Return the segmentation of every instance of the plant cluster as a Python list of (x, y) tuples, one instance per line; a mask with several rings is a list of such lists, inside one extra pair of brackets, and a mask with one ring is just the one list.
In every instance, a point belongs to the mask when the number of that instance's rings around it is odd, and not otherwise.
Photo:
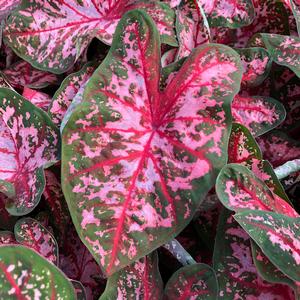
[(272, 299), (283, 300), (300, 299), (300, 207), (299, 203), (300, 171), (300, 0), (0, 0), (0, 285), (0, 299), (23, 299), (177, 300), (215, 299), (236, 300)]

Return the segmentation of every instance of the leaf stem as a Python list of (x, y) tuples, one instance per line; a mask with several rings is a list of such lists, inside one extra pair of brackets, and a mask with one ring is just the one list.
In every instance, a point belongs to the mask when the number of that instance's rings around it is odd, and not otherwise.
[(300, 159), (294, 159), (296, 160), (289, 161), (282, 165), (278, 167), (274, 170), (276, 175), (277, 175), (278, 179), (282, 179), (286, 177), (295, 172), (300, 171)]
[(171, 240), (167, 243), (162, 246), (169, 251), (182, 265), (190, 265), (198, 263), (193, 259), (193, 258), (183, 247), (176, 239), (172, 239), (174, 240)]

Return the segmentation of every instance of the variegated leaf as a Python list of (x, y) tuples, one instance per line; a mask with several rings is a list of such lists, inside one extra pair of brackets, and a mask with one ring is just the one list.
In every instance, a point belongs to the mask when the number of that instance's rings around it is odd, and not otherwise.
[(137, 8), (146, 10), (153, 17), (164, 40), (166, 42), (176, 46), (176, 42), (175, 35), (173, 31), (174, 15), (173, 11), (168, 5), (155, 1), (129, 0), (84, 0), (79, 2), (75, 0), (67, 0), (63, 1), (57, 0), (48, 1), (38, 0), (23, 0), (18, 10), (11, 15), (8, 21), (4, 34), (5, 42), (21, 57), (39, 69), (48, 70), (54, 73), (60, 74), (68, 70), (76, 61), (91, 41), (94, 36), (104, 42), (110, 44), (118, 22), (123, 14), (128, 11)]
[(259, 147), (255, 140), (248, 129), (242, 125), (237, 123), (233, 123), (228, 148), (228, 163), (243, 163), (248, 160), (255, 159), (262, 159), (262, 155)]
[(300, 78), (300, 54), (299, 50), (300, 44), (300, 38), (298, 37), (287, 36), (276, 34), (268, 34), (262, 33), (264, 34), (259, 34), (253, 39), (258, 38), (266, 49), (267, 49), (273, 60), (280, 65), (285, 66), (289, 68)]
[(290, 2), (290, 7), (293, 13), (296, 23), (297, 27), (298, 35), (300, 35), (300, 4), (299, 0), (285, 0)]
[(23, 215), (32, 211), (39, 201), (45, 185), (43, 167), (52, 163), (57, 160), (59, 145), (59, 132), (52, 123), (46, 113), (39, 109), (16, 93), (14, 91), (2, 88), (0, 91), (0, 123), (1, 127), (0, 136), (0, 148), (1, 152), (0, 167), (0, 190), (10, 198), (7, 208), (10, 213), (14, 215)]
[(205, 264), (193, 264), (181, 268), (176, 272), (172, 276), (167, 283), (165, 288), (164, 299), (169, 300), (178, 299), (187, 300), (191, 300), (195, 299), (200, 300), (216, 300), (218, 295), (218, 284), (216, 276), (214, 270), (209, 266)]
[(162, 299), (163, 291), (163, 283), (159, 272), (158, 265), (158, 257), (156, 252), (152, 253), (129, 266), (109, 277), (106, 288), (104, 292), (101, 296), (99, 300), (118, 299), (134, 300), (155, 299)]
[(111, 274), (144, 256), (176, 235), (188, 224), (200, 202), (214, 183), (216, 174), (226, 161), (226, 151), (230, 122), (230, 101), (237, 92), (241, 78), (241, 65), (237, 54), (227, 47), (220, 45), (208, 45), (197, 48), (163, 91), (159, 91), (160, 73), (160, 48), (159, 35), (152, 20), (142, 11), (132, 11), (124, 16), (117, 28), (114, 41), (107, 57), (91, 78), (85, 90), (84, 101), (76, 108), (64, 130), (63, 137), (63, 189), (77, 230), (81, 238), (107, 274)]
[(236, 28), (251, 24), (254, 18), (254, 9), (253, 4), (251, 0), (217, 0), (213, 1), (203, 0), (197, 0), (203, 8), (207, 16), (211, 26), (215, 27), (217, 26), (221, 27), (223, 26), (231, 28)]
[(51, 98), (48, 94), (41, 92), (25, 87), (24, 88), (22, 95), (22, 96), (28, 100), (36, 106), (44, 110), (44, 111), (48, 111), (48, 108), (51, 102)]
[(0, 231), (0, 246), (8, 244), (17, 244), (17, 242), (15, 238), (14, 233), (9, 231)]
[(0, 72), (0, 88), (6, 88), (13, 89), (9, 83), (6, 77), (3, 73), (4, 72)]
[(300, 218), (293, 218), (280, 214), (272, 212), (256, 211), (246, 211), (234, 215), (235, 219), (258, 245), (273, 264), (285, 274), (295, 281), (300, 281), (300, 222)]
[(57, 265), (58, 263), (58, 246), (56, 241), (53, 235), (41, 224), (37, 221), (31, 218), (23, 218), (18, 221), (15, 225), (14, 231), (16, 240), (21, 244), (28, 247), (33, 249), (49, 261)]
[(216, 188), (217, 195), (225, 207), (236, 212), (247, 210), (253, 210), (274, 211), (292, 217), (298, 217), (298, 214), (286, 201), (275, 194), (267, 187), (265, 183), (258, 178), (247, 168), (238, 164), (227, 164), (221, 171), (217, 179)]
[(272, 163), (273, 167), (277, 167), (283, 164), (288, 161), (296, 159), (300, 157), (300, 145), (299, 141), (294, 140), (284, 133), (279, 131), (273, 131), (266, 135), (261, 137), (257, 140), (260, 147), (263, 153), (264, 158), (265, 158)]
[[(0, 0), (0, 22), (8, 15), (18, 6), (21, 1), (22, 0)], [(0, 43), (1, 45), (1, 41)]]
[(71, 74), (65, 78), (60, 87), (56, 92), (53, 97), (53, 99), (49, 108), (49, 114), (53, 122), (59, 127), (67, 110), (74, 98), (82, 87), (85, 85), (93, 73), (96, 67), (96, 63), (87, 63), (80, 71)]
[(214, 251), (213, 264), (216, 271), (220, 290), (218, 299), (265, 299), (288, 300), (293, 300), (288, 287), (283, 285), (269, 283), (261, 279), (252, 260), (250, 244), (250, 238), (234, 219), (231, 212), (224, 209), (220, 217)]
[(281, 103), (274, 99), (269, 97), (257, 96), (241, 96), (239, 95), (234, 98), (232, 105), (232, 111), (233, 119), (237, 122), (244, 125), (250, 130), (253, 135), (258, 136), (263, 134), (278, 126), (285, 119), (286, 113), (284, 107)]
[(240, 55), (244, 70), (242, 80), (242, 85), (249, 87), (254, 87), (260, 85), (267, 77), (270, 71), (272, 63), (272, 60), (268, 53), (264, 48), (256, 47), (249, 48), (235, 49)]
[(58, 79), (57, 75), (53, 74), (33, 68), (30, 64), (22, 60), (20, 60), (4, 70), (3, 72), (6, 77), (8, 81), (13, 87), (22, 89), (24, 87), (38, 89), (46, 87), (49, 85), (57, 83)]
[(14, 246), (9, 245), (0, 247), (0, 299), (49, 299), (74, 300), (76, 296), (72, 285), (59, 269), (45, 259), (34, 251), (24, 246)]

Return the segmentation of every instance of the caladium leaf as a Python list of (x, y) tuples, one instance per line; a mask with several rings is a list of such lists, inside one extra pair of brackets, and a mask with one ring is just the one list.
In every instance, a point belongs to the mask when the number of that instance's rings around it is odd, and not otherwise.
[(257, 139), (257, 140), (265, 158), (270, 161), (273, 167), (277, 167), (283, 164), (288, 161), (296, 159), (300, 157), (300, 145), (299, 141), (294, 140), (284, 133), (279, 131), (273, 131), (269, 134), (261, 137)]
[(264, 48), (256, 47), (250, 47), (252, 48), (235, 49), (240, 55), (244, 70), (242, 80), (242, 85), (249, 87), (254, 87), (260, 85), (267, 77), (270, 71), (272, 63), (272, 60), (268, 53)]
[(165, 67), (171, 64), (176, 61), (177, 51), (179, 50), (176, 48), (172, 48), (174, 49), (171, 49), (167, 51), (162, 55), (161, 59), (161, 63), (162, 67)]
[(16, 240), (21, 244), (28, 247), (33, 249), (49, 261), (57, 265), (58, 263), (58, 246), (56, 241), (54, 237), (44, 226), (34, 219), (30, 218), (23, 218), (18, 221), (15, 225), (14, 231)]
[(236, 28), (251, 24), (254, 19), (254, 9), (253, 4), (251, 0), (233, 0), (235, 1), (227, 0), (220, 0), (212, 1), (202, 0), (198, 0), (200, 4), (203, 8), (208, 18), (210, 25), (214, 27), (218, 26), (222, 26), (232, 28)]
[(85, 292), (85, 289), (81, 282), (74, 280), (70, 280), (75, 290), (76, 295), (76, 299), (79, 300), (88, 300)]
[(217, 179), (216, 186), (216, 191), (219, 198), (225, 207), (236, 212), (246, 210), (254, 210), (273, 211), (293, 217), (299, 217), (298, 213), (284, 200), (275, 194), (267, 187), (265, 183), (258, 178), (247, 168), (238, 164), (227, 164), (221, 171)]
[(241, 96), (239, 95), (234, 98), (232, 105), (232, 114), (235, 121), (247, 127), (251, 131), (253, 135), (258, 136), (263, 134), (278, 126), (285, 119), (286, 113), (284, 107), (281, 103), (274, 99), (269, 97), (257, 96)]
[(14, 246), (9, 245), (0, 247), (0, 299), (58, 299), (71, 300), (76, 299), (75, 293), (72, 285), (59, 269), (45, 259), (33, 250), (23, 246)]
[(298, 37), (287, 36), (276, 34), (266, 34), (264, 33), (256, 35), (253, 39), (259, 39), (262, 44), (268, 51), (272, 58), (277, 64), (285, 66), (289, 68), (300, 78), (300, 61), (299, 57), (300, 38)]
[(290, 9), (291, 7), (296, 23), (297, 27), (298, 35), (300, 35), (300, 2), (297, 0), (287, 0), (290, 4)]
[(4, 70), (3, 72), (6, 77), (8, 81), (13, 87), (18, 88), (28, 87), (31, 88), (38, 89), (46, 87), (49, 85), (57, 83), (58, 79), (57, 75), (42, 71), (34, 68), (28, 63), (24, 61), (19, 61)]
[(295, 282), (288, 277), (284, 274), (273, 264), (270, 261), (267, 257), (257, 245), (256, 243), (251, 240), (251, 247), (253, 260), (256, 268), (260, 276), (265, 280), (272, 283), (280, 283), (289, 285), (291, 288), (295, 289)]
[(157, 252), (152, 253), (129, 266), (109, 277), (108, 280), (105, 291), (101, 296), (99, 300), (116, 299), (140, 300), (149, 299), (162, 299), (163, 291), (163, 283), (159, 272), (158, 265), (158, 261)]
[[(5, 19), (5, 17), (11, 13), (19, 4), (21, 0), (1, 0), (0, 3), (0, 22)], [(0, 43), (1, 45), (1, 41)]]
[(237, 54), (227, 47), (219, 45), (206, 45), (196, 49), (169, 83), (163, 92), (159, 90), (160, 72), (159, 36), (152, 20), (142, 11), (132, 11), (124, 16), (117, 28), (109, 54), (87, 84), (83, 101), (73, 113), (63, 132), (63, 190), (70, 209), (73, 220), (79, 235), (107, 274), (111, 274), (144, 256), (176, 235), (189, 223), (196, 208), (214, 183), (216, 173), (225, 162), (230, 114), (229, 109), (230, 101), (237, 92), (241, 78), (241, 65)]
[(93, 73), (96, 67), (96, 63), (87, 63), (80, 71), (71, 74), (65, 78), (60, 87), (56, 92), (53, 97), (53, 99), (49, 108), (49, 114), (53, 122), (58, 126), (60, 126), (62, 120), (69, 106), (78, 92), (79, 92), (80, 88), (85, 85)]
[(300, 233), (299, 218), (293, 218), (272, 212), (254, 211), (246, 211), (233, 215), (235, 219), (258, 245), (262, 250), (265, 255), (269, 258), (271, 262), (285, 274), (295, 281), (300, 281), (300, 245), (299, 241)]
[(97, 37), (104, 42), (110, 44), (118, 22), (123, 14), (127, 11), (138, 8), (146, 10), (154, 19), (165, 42), (176, 46), (176, 41), (173, 29), (174, 17), (174, 11), (166, 4), (155, 1), (119, 0), (86, 0), (79, 2), (72, 0), (63, 1), (55, 0), (46, 3), (42, 0), (24, 0), (17, 11), (11, 14), (4, 32), (4, 38), (6, 42), (18, 55), (32, 64), (36, 68), (50, 71), (59, 74), (68, 70), (76, 61), (91, 41), (93, 37)]
[(167, 283), (165, 289), (164, 295), (164, 299), (168, 300), (175, 299), (190, 300), (194, 299), (201, 300), (216, 300), (218, 295), (218, 284), (216, 276), (214, 270), (209, 266), (205, 264), (193, 264), (181, 268), (176, 272), (172, 276)]
[(293, 299), (289, 294), (289, 287), (277, 284), (271, 284), (261, 279), (252, 260), (250, 244), (250, 238), (234, 219), (231, 212), (224, 209), (220, 216), (217, 235), (215, 245), (213, 264), (216, 271), (220, 290), (218, 299), (273, 299), (282, 300)]
[(237, 123), (233, 123), (228, 147), (228, 163), (243, 163), (248, 160), (255, 159), (262, 159), (262, 154), (260, 149), (258, 145), (248, 129), (242, 125)]
[(44, 180), (43, 167), (52, 163), (57, 160), (59, 145), (59, 132), (52, 123), (46, 113), (42, 111), (13, 91), (4, 88), (0, 90), (0, 123), (1, 129), (0, 133), (1, 137), (0, 142), (1, 157), (0, 164), (0, 190), (10, 198), (7, 208), (12, 215), (21, 215), (26, 214), (33, 210), (38, 203), (44, 188)]
[(177, 12), (176, 23), (176, 30), (179, 43), (179, 47), (177, 53), (176, 60), (186, 57), (191, 53), (193, 49), (200, 45), (210, 42), (210, 30), (208, 26), (206, 16), (201, 13), (200, 7), (198, 1), (190, 1), (194, 3), (193, 7), (189, 1), (183, 1), (184, 2), (180, 7)]
[(80, 240), (77, 234), (75, 229), (71, 223), (69, 226), (65, 227), (65, 240), (60, 242), (60, 252), (59, 261), (60, 269), (71, 279), (76, 280), (81, 282), (85, 288), (87, 299), (98, 299), (105, 287), (105, 281), (103, 275), (99, 266), (91, 254), (88, 250)]
[(14, 233), (10, 231), (0, 231), (0, 246), (7, 244), (17, 244), (16, 240), (15, 239)]
[(41, 92), (25, 87), (24, 88), (22, 95), (22, 96), (28, 100), (36, 106), (44, 110), (45, 111), (47, 111), (50, 104), (52, 100), (50, 96), (48, 94)]

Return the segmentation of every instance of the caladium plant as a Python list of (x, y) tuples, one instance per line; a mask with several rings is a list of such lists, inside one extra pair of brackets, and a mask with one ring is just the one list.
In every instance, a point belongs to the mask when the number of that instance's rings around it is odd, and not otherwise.
[(299, 99), (300, 91), (300, 0), (0, 0), (0, 299), (156, 300), (255, 299), (300, 300), (300, 208), (299, 201), (300, 143)]

